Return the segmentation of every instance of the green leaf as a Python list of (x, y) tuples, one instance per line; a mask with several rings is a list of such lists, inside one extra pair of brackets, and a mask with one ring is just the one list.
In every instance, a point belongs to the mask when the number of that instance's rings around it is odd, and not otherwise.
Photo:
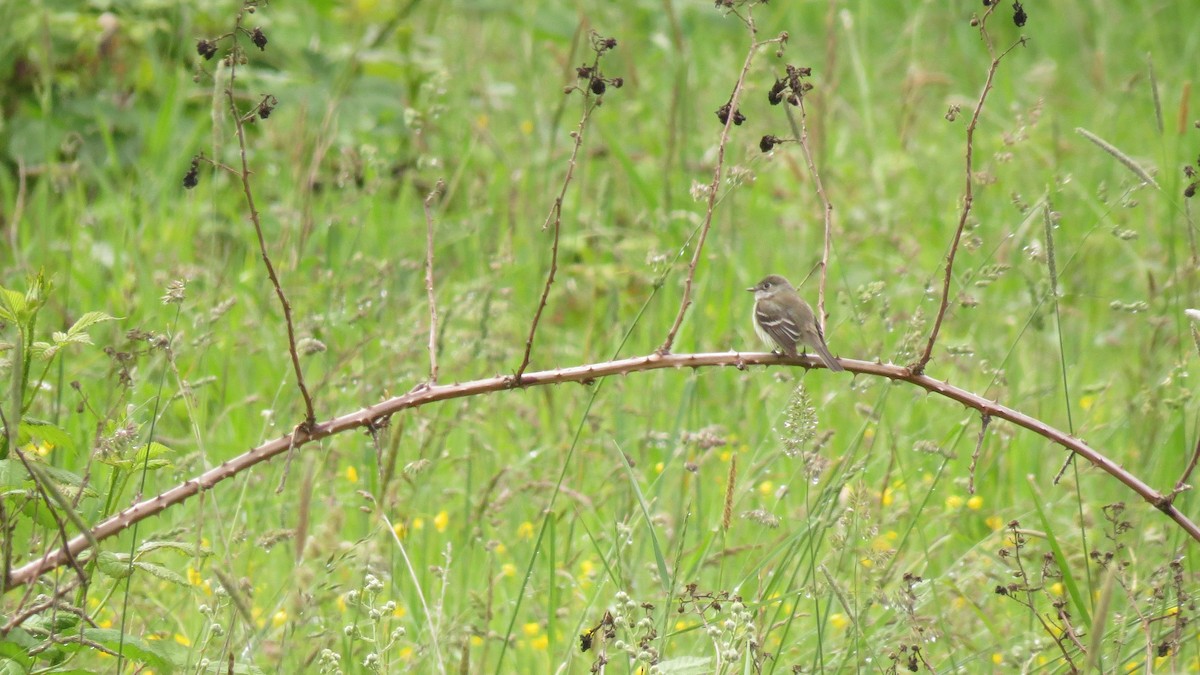
[(24, 675), (30, 672), (29, 668), (32, 664), (26, 664), (15, 659), (5, 656), (0, 656), (0, 675)]
[(43, 360), (48, 360), (54, 356), (62, 345), (55, 345), (42, 341), (36, 341), (30, 347), (30, 353), (36, 358)]
[(93, 325), (104, 322), (117, 320), (117, 318), (102, 312), (93, 312), (86, 313), (77, 320), (68, 330), (66, 334), (66, 340), (74, 342), (78, 342), (81, 338), (86, 339), (86, 344), (91, 344), (91, 340), (85, 331)]
[(126, 578), (132, 575), (133, 569), (129, 564), (127, 554), (116, 554), (107, 551), (103, 551), (96, 557), (97, 567), (100, 572), (112, 578), (121, 579)]
[[(2, 459), (0, 463), (0, 492), (12, 490), (16, 491), (27, 492), (34, 484), (26, 468), (19, 459)], [(94, 489), (84, 486), (82, 477), (69, 471), (37, 462), (37, 466), (43, 474), (55, 481), (60, 489), (64, 488), (78, 490), (82, 490), (86, 496), (93, 496), (97, 494)]]
[(41, 495), (31, 490), (27, 493), (33, 498), (23, 503), (21, 510), (22, 514), (36, 522), (39, 526), (50, 528), (56, 528), (58, 525), (56, 520), (54, 519), (52, 510), (41, 497)]
[(163, 549), (173, 550), (184, 554), (190, 557), (207, 557), (213, 554), (211, 549), (188, 542), (170, 541), (147, 541), (138, 547), (137, 552), (139, 556), (143, 554)]
[[(0, 675), (7, 675), (11, 673), (27, 673), (34, 664), (34, 660), (27, 653), (30, 648), (38, 643), (23, 629), (15, 629), (5, 638), (0, 640)], [(13, 635), (19, 630), (21, 631), (21, 636)]]
[(98, 457), (99, 461), (111, 466), (127, 471), (140, 470), (144, 467), (149, 470), (153, 470), (172, 466), (171, 461), (160, 456), (174, 452), (171, 448), (160, 443), (151, 441), (147, 444), (141, 445), (132, 458), (113, 455)]
[(154, 459), (166, 454), (174, 452), (171, 448), (155, 441), (150, 441), (136, 454), (135, 459), (139, 464), (149, 458)]
[(28, 477), (28, 473), (18, 459), (0, 459), (0, 490), (23, 490), (25, 486), (25, 481)]
[(174, 583), (179, 586), (186, 587), (190, 585), (186, 579), (177, 573), (161, 565), (153, 563), (139, 561), (134, 563), (134, 567), (147, 572), (160, 579)]
[(23, 325), (28, 318), (24, 316), (28, 307), (24, 295), (6, 288), (0, 287), (0, 319), (13, 323)]
[(83, 639), (90, 640), (114, 651), (120, 650), (125, 657), (142, 663), (151, 668), (157, 673), (171, 673), (186, 666), (188, 657), (187, 649), (172, 641), (162, 641), (146, 640), (137, 636), (126, 634), (122, 636), (120, 631), (113, 629), (102, 629), (87, 628), (81, 631)]
[(70, 435), (63, 429), (49, 422), (28, 417), (22, 419), (18, 426), (18, 444), (22, 446), (34, 440), (40, 440), (55, 448), (63, 448), (73, 452), (76, 447)]

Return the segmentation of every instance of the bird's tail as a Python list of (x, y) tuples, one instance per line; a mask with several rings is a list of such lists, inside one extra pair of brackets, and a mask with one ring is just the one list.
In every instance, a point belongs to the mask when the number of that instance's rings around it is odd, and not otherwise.
[(815, 349), (818, 353), (821, 359), (829, 370), (833, 372), (843, 372), (845, 369), (834, 357), (823, 342), (816, 342)]

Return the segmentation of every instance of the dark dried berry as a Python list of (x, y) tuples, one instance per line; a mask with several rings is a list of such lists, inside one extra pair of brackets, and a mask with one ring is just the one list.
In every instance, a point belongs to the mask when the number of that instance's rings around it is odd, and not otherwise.
[(718, 118), (722, 125), (724, 125), (728, 123), (730, 108), (729, 104), (725, 104), (715, 112)]
[(265, 120), (270, 117), (278, 103), (278, 100), (272, 95), (267, 95), (264, 99), (258, 106), (257, 113), (260, 118)]
[(199, 158), (193, 158), (190, 167), (183, 180), (183, 187), (190, 190), (198, 185), (198, 178)]
[(1014, 1), (1013, 6), (1014, 13), (1013, 18), (1014, 24), (1018, 27), (1022, 27), (1027, 23), (1028, 16), (1020, 2)]
[(768, 95), (768, 100), (771, 105), (778, 105), (783, 99), (783, 94), (788, 85), (786, 80), (780, 79), (776, 79)]
[(1196, 170), (1190, 165), (1185, 165), (1184, 170), (1183, 168), (1184, 173), (1187, 178), (1192, 178), (1196, 176)]
[(580, 79), (591, 79), (592, 75), (592, 67), (584, 65), (577, 68), (577, 77)]
[(1198, 184), (1195, 181), (1186, 187), (1183, 194), (1184, 194), (1185, 198), (1192, 198), (1196, 193)]
[(745, 122), (746, 118), (739, 110), (735, 110), (733, 114), (733, 118), (734, 124), (739, 126)]
[(251, 39), (254, 45), (260, 49), (265, 51), (265, 48), (268, 43), (267, 38), (260, 27), (255, 27), (251, 33)]
[(197, 53), (205, 59), (207, 60), (211, 60), (217, 51), (216, 44), (206, 39), (202, 39), (197, 42)]
[(780, 143), (783, 141), (774, 135), (764, 135), (760, 141), (760, 150), (765, 153), (771, 151), (775, 145)]
[(606, 38), (602, 43), (603, 47), (607, 50), (614, 49), (617, 45), (616, 39), (612, 38)]
[(604, 94), (606, 90), (606, 86), (604, 80), (599, 78), (593, 78), (590, 83), (590, 88), (593, 94), (598, 96)]
[(619, 77), (615, 77), (617, 78), (612, 78), (609, 82), (613, 87), (618, 89), (623, 86), (623, 78)]

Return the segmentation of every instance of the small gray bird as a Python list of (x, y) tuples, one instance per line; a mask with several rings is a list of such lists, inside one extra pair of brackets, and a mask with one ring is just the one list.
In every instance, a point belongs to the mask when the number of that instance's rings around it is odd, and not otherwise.
[(799, 295), (785, 277), (773, 274), (767, 276), (754, 286), (745, 290), (755, 293), (753, 320), (756, 333), (766, 344), (791, 356), (797, 356), (797, 346), (813, 348), (829, 370), (836, 372), (845, 371), (844, 367), (830, 353), (819, 325), (810, 306)]

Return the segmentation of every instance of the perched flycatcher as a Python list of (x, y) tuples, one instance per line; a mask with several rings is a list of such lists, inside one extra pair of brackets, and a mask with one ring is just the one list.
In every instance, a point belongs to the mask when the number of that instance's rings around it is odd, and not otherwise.
[(752, 287), (745, 290), (755, 293), (753, 320), (756, 333), (766, 344), (776, 350), (781, 350), (789, 356), (797, 356), (797, 347), (812, 347), (830, 371), (839, 372), (846, 370), (829, 351), (820, 327), (811, 308), (784, 277), (771, 274)]

